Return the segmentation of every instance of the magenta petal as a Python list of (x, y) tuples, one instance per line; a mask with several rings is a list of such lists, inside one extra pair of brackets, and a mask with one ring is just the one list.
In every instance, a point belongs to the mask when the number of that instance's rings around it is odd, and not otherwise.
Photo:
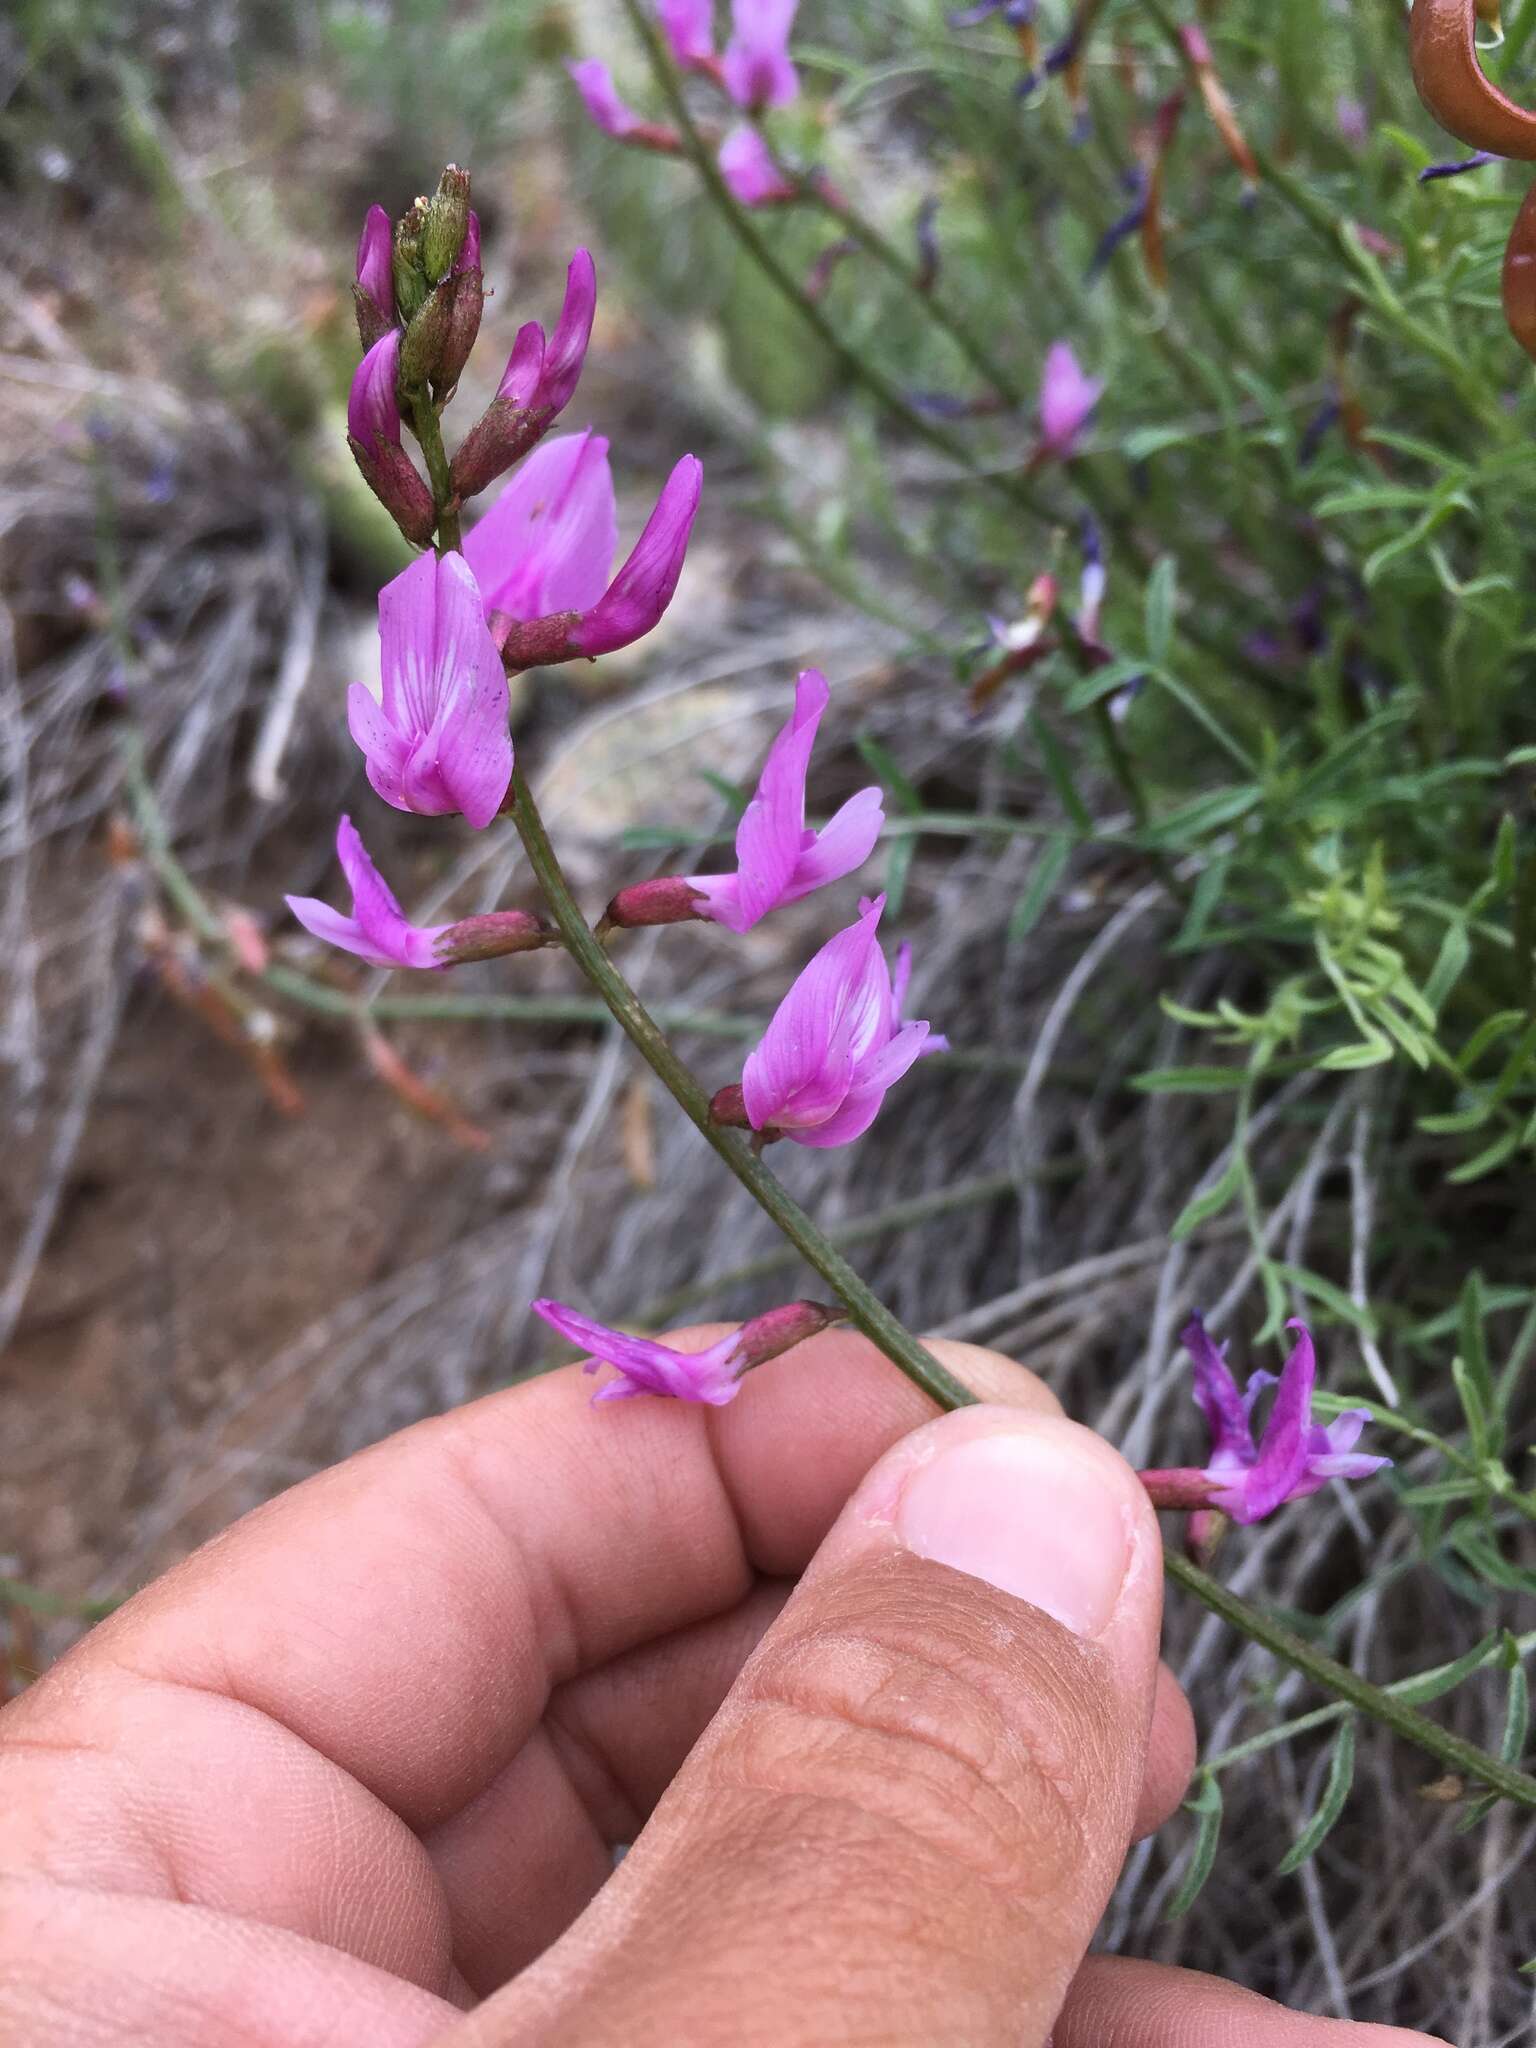
[(1294, 1320), (1286, 1326), (1298, 1332), (1297, 1341), (1282, 1370), (1273, 1407), (1259, 1444), (1257, 1461), (1247, 1475), (1245, 1489), (1248, 1517), (1258, 1520), (1298, 1491), (1305, 1478), (1312, 1392), (1315, 1382), (1315, 1355), (1311, 1338), (1305, 1326)]
[(546, 339), (543, 327), (537, 321), (529, 321), (518, 330), (496, 395), (520, 407), (529, 407), (537, 390), (546, 352)]
[(689, 454), (677, 462), (634, 549), (603, 596), (582, 618), (570, 636), (570, 645), (581, 654), (595, 656), (621, 648), (653, 629), (670, 603), (681, 572), (702, 486), (702, 465)]
[(579, 90), (589, 116), (600, 129), (611, 136), (621, 139), (639, 125), (639, 118), (620, 98), (607, 66), (594, 58), (566, 64), (567, 71)]
[(820, 949), (789, 989), (743, 1068), (742, 1086), (745, 1109), (753, 1128), (761, 1129), (793, 1116), (797, 1128), (826, 1119), (841, 1103), (852, 1080), (856, 1059), (854, 1021), (878, 1006), (878, 991), (871, 1001), (871, 977), (884, 978), (888, 997), (888, 976), (879, 950), (878, 927), (883, 897)]
[(765, 140), (757, 129), (748, 124), (741, 124), (730, 131), (720, 146), (716, 160), (722, 179), (739, 203), (748, 208), (792, 199), (797, 189), (781, 172)]
[(798, 79), (787, 51), (798, 0), (732, 0), (733, 37), (723, 56), (722, 72), (727, 89), (738, 105), (756, 109), (787, 104), (798, 92)]
[(349, 817), (344, 815), (338, 825), (337, 852), (354, 901), (352, 916), (345, 916), (317, 899), (289, 896), (286, 900), (295, 917), (314, 935), (377, 966), (439, 969), (445, 964), (436, 957), (435, 942), (447, 926), (420, 928), (412, 925), (369, 857)]
[(599, 600), (608, 581), (617, 539), (613, 483), (607, 459), (608, 441), (589, 431), (545, 441), (519, 467), (465, 541), (465, 555), (478, 580), (486, 612), (499, 610), (520, 621), (586, 608)]
[(605, 1327), (566, 1305), (546, 1298), (532, 1302), (533, 1311), (574, 1345), (592, 1353), (593, 1363), (609, 1363), (623, 1375), (623, 1384), (599, 1390), (598, 1399), (621, 1398), (624, 1394), (646, 1392), (721, 1406), (734, 1397), (739, 1385), (736, 1332), (700, 1353), (686, 1354), (658, 1343)]
[(824, 1121), (809, 1129), (788, 1129), (787, 1136), (804, 1146), (825, 1149), (848, 1143), (862, 1135), (875, 1120), (889, 1090), (928, 1048), (929, 1030), (926, 1022), (916, 1021), (904, 1026), (881, 1051), (862, 1064), (840, 1108)]
[(713, 55), (713, 0), (658, 0), (657, 10), (663, 30), (675, 61), (684, 68)]
[(349, 692), (349, 724), (367, 759), (370, 780), (387, 802), (426, 816), (460, 811), (479, 829), (495, 815), (510, 783), (512, 756), (508, 724), (508, 691), (499, 653), (486, 625), (476, 578), (463, 556), (425, 554), (386, 586), (379, 599), (383, 690), (382, 706), (359, 684)]
[(389, 215), (382, 206), (375, 204), (368, 208), (358, 245), (356, 263), (356, 282), (386, 317), (393, 318), (395, 308), (392, 265), (392, 227)]
[(822, 673), (808, 670), (797, 679), (795, 712), (771, 745), (753, 795), (738, 826), (735, 841), (738, 871), (741, 929), (747, 929), (783, 901), (801, 856), (805, 830), (805, 795), (810, 756), (830, 692)]
[(347, 416), (348, 433), (370, 457), (376, 454), (381, 443), (401, 446), (401, 418), (396, 392), (401, 336), (399, 328), (392, 328), (365, 353), (354, 374), (349, 393)]
[(595, 270), (590, 253), (581, 247), (573, 256), (568, 268), (566, 289), (559, 319), (543, 358), (542, 369), (533, 402), (538, 409), (552, 417), (564, 409), (576, 390), (589, 343), (595, 314), (596, 298)]
[(1206, 1418), (1215, 1452), (1235, 1454), (1248, 1464), (1257, 1456), (1249, 1421), (1250, 1412), (1225, 1361), (1226, 1345), (1218, 1347), (1208, 1333), (1201, 1315), (1194, 1313), (1180, 1332), (1180, 1341), (1193, 1361), (1195, 1378), (1194, 1395)]
[(878, 786), (871, 786), (850, 797), (798, 856), (790, 884), (781, 901), (795, 901), (818, 888), (848, 875), (863, 865), (874, 848), (884, 824), (882, 793)]
[(1059, 341), (1047, 351), (1039, 398), (1039, 417), (1042, 437), (1047, 448), (1059, 456), (1069, 452), (1105, 390), (1102, 382), (1085, 376), (1070, 345)]

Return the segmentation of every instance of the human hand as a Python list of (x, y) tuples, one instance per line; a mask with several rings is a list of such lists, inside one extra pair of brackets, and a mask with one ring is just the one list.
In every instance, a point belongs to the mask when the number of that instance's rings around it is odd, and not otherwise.
[(860, 1339), (834, 1331), (751, 1377), (728, 1409), (638, 1399), (591, 1412), (588, 1381), (572, 1368), (414, 1427), (262, 1507), (135, 1598), (0, 1715), (0, 2039), (12, 2048), (332, 2048), (340, 2040), (378, 2048), (945, 2042), (993, 2048), (1404, 2048), (1421, 2036), (1295, 2016), (1228, 1985), (1147, 1965), (1083, 1957), (1128, 1843), (1176, 1806), (1193, 1757), (1188, 1707), (1156, 1656), (1161, 1594), (1157, 1525), (1133, 1473), (1020, 1366), (965, 1345), (934, 1347), (992, 1405), (933, 1420), (928, 1403)]

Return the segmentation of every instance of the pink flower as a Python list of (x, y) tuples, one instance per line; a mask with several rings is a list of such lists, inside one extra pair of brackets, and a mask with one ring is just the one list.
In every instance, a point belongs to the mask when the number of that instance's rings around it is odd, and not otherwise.
[(450, 963), (438, 957), (435, 945), (450, 926), (423, 928), (412, 926), (369, 856), (349, 816), (343, 815), (338, 824), (337, 853), (353, 899), (352, 915), (345, 915), (317, 899), (289, 895), (284, 899), (299, 922), (315, 936), (376, 966), (439, 969)]
[(401, 443), (401, 417), (396, 391), (402, 331), (392, 326), (364, 355), (353, 376), (349, 396), (347, 417), (348, 433), (370, 459), (379, 455), (383, 443), (398, 448)]
[(749, 207), (785, 202), (797, 198), (797, 188), (782, 174), (761, 134), (750, 125), (743, 124), (732, 129), (721, 145), (717, 160), (721, 175), (730, 191), (740, 204)]
[(657, 11), (667, 41), (674, 59), (681, 68), (690, 69), (709, 65), (713, 59), (713, 0), (658, 0)]
[(945, 1049), (947, 1041), (931, 1033), (926, 1021), (904, 1022), (899, 1013), (910, 971), (910, 949), (901, 948), (894, 983), (879, 943), (878, 928), (885, 897), (863, 902), (858, 920), (823, 946), (792, 985), (745, 1064), (741, 1086), (744, 1111), (753, 1130), (775, 1130), (808, 1147), (827, 1148), (851, 1142), (871, 1125), (889, 1089), (923, 1053)]
[(460, 812), (473, 827), (482, 828), (497, 814), (510, 783), (513, 757), (509, 730), (509, 695), (501, 659), (485, 622), (480, 592), (470, 567), (462, 556), (425, 554), (385, 587), (379, 601), (382, 654), (382, 702), (362, 683), (352, 685), (348, 699), (349, 727), (366, 758), (368, 777), (376, 792), (394, 807), (426, 816)]
[(1042, 454), (1062, 460), (1073, 454), (1077, 441), (1105, 388), (1102, 381), (1085, 376), (1069, 343), (1057, 342), (1047, 352), (1039, 397), (1039, 418)]
[(589, 433), (548, 440), (521, 466), (466, 541), (466, 553), (482, 588), (487, 615), (498, 614), (505, 661), (516, 667), (600, 654), (626, 645), (654, 627), (670, 603), (681, 569), (701, 489), (702, 467), (691, 455), (679, 460), (631, 554), (610, 582), (609, 577), (617, 535), (614, 492), (605, 439)]
[(734, 1398), (744, 1373), (841, 1320), (840, 1313), (809, 1301), (794, 1302), (765, 1312), (704, 1351), (688, 1353), (599, 1324), (566, 1305), (547, 1298), (532, 1302), (533, 1311), (577, 1347), (593, 1352), (584, 1369), (590, 1374), (606, 1363), (615, 1367), (621, 1377), (603, 1386), (594, 1397), (594, 1403), (650, 1393), (719, 1407)]
[(581, 95), (589, 116), (602, 131), (617, 139), (623, 139), (646, 124), (621, 100), (607, 65), (596, 59), (567, 62), (567, 70)]
[(537, 917), (521, 911), (494, 912), (428, 928), (412, 926), (372, 861), (349, 817), (343, 814), (338, 824), (337, 853), (354, 902), (350, 917), (317, 899), (288, 895), (285, 900), (296, 919), (315, 936), (376, 966), (439, 970), (458, 964), (541, 948), (554, 940), (551, 932)]
[[(1195, 1366), (1195, 1396), (1210, 1429), (1214, 1448), (1209, 1463), (1198, 1476), (1209, 1484), (1208, 1502), (1242, 1525), (1263, 1520), (1281, 1504), (1313, 1494), (1332, 1478), (1364, 1478), (1392, 1462), (1389, 1458), (1359, 1454), (1354, 1449), (1370, 1411), (1347, 1410), (1326, 1427), (1312, 1423), (1311, 1404), (1317, 1371), (1311, 1332), (1297, 1319), (1286, 1324), (1298, 1337), (1278, 1379), (1266, 1372), (1254, 1372), (1241, 1393), (1225, 1361), (1225, 1346), (1216, 1347), (1198, 1313), (1187, 1322), (1180, 1336)], [(1251, 1421), (1258, 1396), (1271, 1385), (1277, 1389), (1271, 1413), (1257, 1442)]]
[(756, 111), (789, 103), (798, 93), (798, 77), (787, 51), (798, 0), (732, 0), (733, 35), (723, 55), (723, 79), (737, 105)]
[(469, 432), (453, 459), (451, 480), (460, 499), (476, 494), (537, 445), (576, 390), (590, 339), (596, 304), (595, 271), (590, 253), (578, 248), (570, 262), (561, 313), (553, 335), (547, 339), (542, 324), (530, 321), (519, 329), (496, 394), (484, 415)]
[(805, 795), (810, 756), (830, 692), (824, 675), (812, 669), (797, 677), (794, 714), (772, 743), (754, 794), (739, 823), (736, 835), (737, 872), (729, 875), (688, 877), (687, 886), (705, 900), (696, 913), (742, 934), (772, 911), (854, 871), (869, 857), (884, 822), (880, 788), (873, 785), (850, 796), (818, 834), (805, 826)]

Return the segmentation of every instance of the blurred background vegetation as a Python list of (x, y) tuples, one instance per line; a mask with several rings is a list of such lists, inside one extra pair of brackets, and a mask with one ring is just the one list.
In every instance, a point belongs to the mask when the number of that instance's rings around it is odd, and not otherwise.
[[(958, 29), (931, 0), (802, 7), (795, 43), (804, 91), (771, 130), (788, 163), (826, 171), (883, 245), (826, 261), (847, 225), (811, 204), (751, 216), (780, 277), (769, 276), (688, 162), (627, 151), (588, 126), (561, 59), (598, 54), (649, 116), (668, 108), (619, 4), (387, 0), (352, 6), (21, 2), (0, 30), (0, 1039), (12, 1140), (0, 1207), (0, 1641), (19, 1686), (89, 1613), (274, 1489), (394, 1427), (541, 1363), (525, 1303), (547, 1290), (619, 1319), (737, 1314), (782, 1295), (799, 1270), (626, 1055), (559, 959), (495, 964), (432, 983), (356, 975), (285, 922), (282, 890), (327, 891), (336, 810), (367, 808), (370, 846), (420, 916), (532, 901), (512, 836), (449, 831), (372, 805), (343, 725), (344, 684), (374, 664), (373, 595), (405, 557), (345, 453), (352, 243), (368, 202), (400, 211), (449, 158), (473, 167), (492, 297), (460, 414), (488, 396), (519, 322), (552, 318), (572, 246), (598, 256), (600, 321), (570, 424), (610, 434), (628, 537), (681, 449), (703, 455), (708, 484), (683, 587), (662, 631), (626, 655), (528, 680), (516, 729), (567, 862), (591, 899), (719, 841), (803, 664), (824, 666), (836, 693), (812, 796), (820, 814), (875, 773), (893, 822), (873, 868), (918, 956), (914, 1007), (952, 1037), (859, 1147), (785, 1161), (786, 1177), (906, 1320), (1010, 1347), (1142, 1463), (1198, 1452), (1175, 1331), (1196, 1302), (1244, 1356), (1298, 1309), (1318, 1328), (1329, 1390), (1377, 1402), (1392, 1479), (1231, 1540), (1223, 1573), (1379, 1681), (1455, 1666), (1432, 1711), (1483, 1745), (1520, 1754), (1532, 1573), (1530, 1178), (1536, 1099), (1531, 373), (1499, 316), (1498, 267), (1521, 175), (1497, 164), (1421, 186), (1426, 164), (1459, 154), (1413, 100), (1399, 1), (1105, 0), (1081, 72), (1021, 86), (1027, 57), (1002, 13)], [(1472, 2048), (1528, 2038), (1536, 1900), (1510, 1883), (1536, 1836), (1503, 1806), (1468, 1828), (1465, 1791), (1362, 1726), (1351, 1788), (1313, 1694), (1206, 1620), (1176, 1607), (1170, 1643), (1203, 1722), (1203, 1822), (1136, 1851), (1103, 1937), (1113, 1946), (1216, 1968), (1307, 2008), (1433, 2028)], [(814, 899), (737, 945), (704, 928), (638, 937), (625, 963), (714, 1086), (826, 926)], [(1044, 350), (1064, 337), (1107, 390), (1077, 459), (1029, 471)], [(1168, 30), (1200, 19), (1259, 175), (1234, 163)], [(1108, 557), (1104, 663), (1072, 628), (1088, 517)], [(1034, 582), (1051, 572), (1062, 593), (1044, 658), (995, 674)], [(1493, 70), (1532, 91), (1536, 0), (1512, 0)], [(1276, 1867), (1320, 1806), (1336, 1824), (1288, 1874)], [(1040, 0), (1042, 48), (1069, 29), (1067, 0)]]

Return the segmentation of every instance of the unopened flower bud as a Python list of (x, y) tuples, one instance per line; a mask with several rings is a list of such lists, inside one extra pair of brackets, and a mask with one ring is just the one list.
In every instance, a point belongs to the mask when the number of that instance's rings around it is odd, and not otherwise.
[(373, 347), (394, 324), (394, 297), (391, 224), (384, 208), (376, 204), (369, 208), (358, 245), (355, 282), (353, 291), (359, 335), (365, 352)]
[(605, 914), (604, 923), (611, 928), (635, 928), (670, 924), (704, 916), (705, 895), (687, 879), (679, 876), (662, 876), (621, 889), (612, 899)]
[(480, 326), (484, 295), (481, 269), (477, 266), (455, 272), (439, 289), (450, 296), (446, 330), (433, 372), (434, 387), (440, 397), (452, 392), (472, 351)]
[(400, 350), (399, 383), (403, 391), (418, 390), (433, 378), (449, 335), (458, 280), (448, 280), (432, 290), (407, 326)]
[(403, 535), (416, 546), (425, 547), (431, 542), (435, 530), (436, 511), (431, 490), (416, 470), (407, 452), (397, 443), (378, 441), (371, 450), (354, 436), (349, 436), (349, 445), (364, 478), (396, 522)]
[(714, 1124), (728, 1128), (751, 1129), (751, 1123), (745, 1108), (743, 1088), (740, 1084), (730, 1084), (717, 1091), (710, 1103), (710, 1119)]
[(443, 172), (436, 192), (428, 203), (419, 246), (421, 266), (428, 280), (435, 283), (449, 274), (461, 252), (469, 222), (470, 175), (460, 167), (450, 164)]
[(419, 311), (426, 298), (430, 283), (423, 268), (420, 248), (428, 202), (418, 197), (408, 213), (395, 224), (392, 261), (393, 284), (398, 318), (408, 322)]
[(539, 949), (556, 942), (558, 935), (539, 917), (520, 911), (490, 913), (465, 919), (444, 929), (435, 940), (435, 956), (444, 965), (456, 965)]
[(739, 1376), (846, 1319), (845, 1311), (808, 1300), (798, 1300), (774, 1308), (744, 1323), (736, 1335), (735, 1355)]

